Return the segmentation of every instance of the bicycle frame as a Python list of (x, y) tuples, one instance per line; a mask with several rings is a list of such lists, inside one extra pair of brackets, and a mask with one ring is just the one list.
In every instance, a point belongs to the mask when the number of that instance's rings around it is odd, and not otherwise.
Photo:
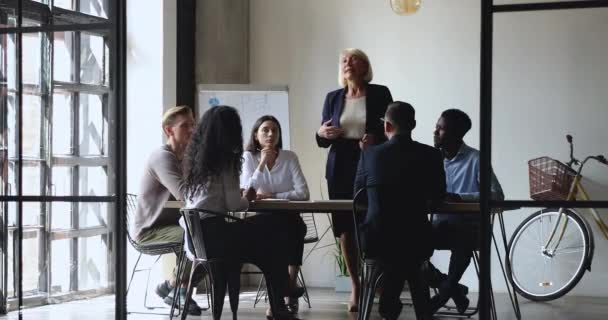
[[(552, 257), (554, 251), (557, 249), (564, 235), (569, 220), (565, 218), (563, 224), (561, 221), (565, 215), (563, 206), (559, 211), (558, 219), (543, 249), (543, 253)], [(582, 165), (572, 183), (567, 200), (577, 200), (577, 197), (588, 202), (590, 199), (581, 182), (582, 177), (580, 173)], [(604, 220), (599, 215), (595, 208), (589, 208), (596, 223), (606, 239), (608, 240), (608, 226)], [(552, 250), (549, 250), (551, 243), (555, 236), (557, 231), (560, 227), (560, 222), (561, 226), (561, 230), (554, 246)]]

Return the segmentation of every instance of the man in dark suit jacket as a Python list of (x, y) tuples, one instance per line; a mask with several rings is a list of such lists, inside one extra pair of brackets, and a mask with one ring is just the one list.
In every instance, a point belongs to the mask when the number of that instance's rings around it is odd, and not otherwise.
[(381, 261), (384, 271), (383, 289), (380, 299), (379, 313), (386, 319), (397, 319), (401, 311), (402, 305), (399, 297), (406, 279), (409, 283), (417, 319), (430, 319), (429, 288), (421, 272), (421, 264), (432, 255), (431, 234), (431, 226), (427, 215), (443, 200), (446, 190), (446, 183), (442, 157), (439, 150), (412, 140), (411, 131), (416, 127), (415, 112), (410, 104), (397, 101), (388, 106), (384, 119), (384, 131), (389, 140), (383, 144), (369, 147), (362, 152), (355, 182), (356, 190), (367, 187), (368, 208), (363, 222), (359, 225), (362, 249), (367, 258), (373, 258)]

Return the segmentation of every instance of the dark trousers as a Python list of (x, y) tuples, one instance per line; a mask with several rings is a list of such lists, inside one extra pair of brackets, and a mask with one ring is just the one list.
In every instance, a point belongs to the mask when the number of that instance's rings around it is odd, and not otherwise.
[(222, 264), (213, 279), (223, 286), (226, 282), (227, 277), (240, 274), (240, 267), (242, 263), (251, 263), (257, 266), (264, 272), (269, 288), (269, 296), (273, 303), (280, 303), (280, 299), (287, 294), (287, 259), (285, 246), (287, 237), (285, 230), (277, 219), (264, 215), (250, 217), (245, 223), (239, 222), (227, 222), (222, 218), (209, 218), (201, 220), (203, 235), (208, 258), (221, 258)]
[(477, 249), (479, 245), (479, 221), (476, 219), (450, 219), (446, 220), (436, 219), (433, 223), (434, 248), (438, 250), (451, 250), (450, 261), (447, 274), (442, 273), (429, 262), (425, 270), (425, 275), (430, 286), (434, 288), (438, 288), (441, 294), (448, 296), (452, 295), (464, 273), (470, 264), (473, 255), (473, 251)]
[(307, 228), (299, 213), (295, 213), (282, 212), (280, 213), (262, 213), (246, 219), (247, 220), (262, 216), (265, 218), (259, 218), (267, 221), (272, 220), (271, 224), (284, 231), (285, 241), (283, 245), (286, 251), (282, 253), (287, 260), (288, 265), (301, 266), (303, 257), (304, 247), (304, 239), (307, 232)]
[(414, 306), (416, 317), (418, 319), (430, 319), (429, 287), (422, 272), (422, 261), (384, 261), (383, 266), (384, 274), (382, 279), (383, 289), (380, 299), (379, 311), (383, 318), (389, 319), (397, 319), (402, 309), (402, 304), (400, 299), (400, 295), (403, 289), (406, 279), (409, 285), (410, 291)]
[(303, 262), (304, 245), (304, 241), (307, 231), (307, 227), (302, 218), (299, 214), (292, 213), (284, 215), (285, 223), (287, 234), (287, 241), (286, 245), (287, 255), (287, 264), (294, 266), (301, 266)]

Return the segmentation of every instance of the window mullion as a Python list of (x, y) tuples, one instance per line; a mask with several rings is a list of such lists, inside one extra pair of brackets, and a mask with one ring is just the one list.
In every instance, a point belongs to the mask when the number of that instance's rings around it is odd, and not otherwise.
[[(40, 149), (39, 151), (41, 160), (39, 165), (40, 173), (40, 195), (47, 195), (50, 189), (50, 185), (52, 180), (50, 167), (51, 153), (51, 142), (50, 144), (52, 126), (51, 122), (52, 90), (52, 58), (53, 56), (52, 43), (53, 36), (51, 32), (44, 32), (40, 34), (41, 57), (40, 80), (40, 96), (41, 100), (40, 109)], [(40, 202), (39, 223), (42, 226), (38, 240), (39, 242), (39, 257), (38, 262), (40, 275), (38, 285), (39, 292), (50, 294), (50, 252), (51, 246), (50, 241), (50, 206), (44, 202)]]
[[(79, 92), (74, 92), (72, 96), (72, 138), (71, 142), (72, 148), (72, 154), (78, 158), (80, 155), (79, 138), (80, 106), (80, 96)], [(78, 245), (79, 238), (73, 238), (70, 245), (71, 255), (70, 260), (72, 264), (70, 271), (70, 291), (78, 291), (79, 287), (79, 243)], [(72, 48), (73, 56), (72, 66), (73, 74), (73, 83), (80, 84), (81, 35), (80, 32), (74, 32)], [(71, 205), (71, 215), (72, 229), (77, 230), (80, 228), (79, 213), (79, 203), (73, 202)], [(72, 195), (76, 196), (79, 195), (79, 170), (80, 166), (75, 166), (71, 168), (72, 174)]]

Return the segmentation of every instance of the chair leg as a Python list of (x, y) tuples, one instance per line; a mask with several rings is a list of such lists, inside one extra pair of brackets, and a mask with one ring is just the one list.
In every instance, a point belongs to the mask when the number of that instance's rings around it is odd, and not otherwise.
[(142, 255), (142, 253), (140, 253), (133, 268), (127, 289), (126, 293), (128, 294), (131, 284), (133, 280), (134, 275), (137, 269), (137, 267)]
[(302, 269), (300, 268), (298, 276), (298, 279), (300, 283), (304, 289), (304, 295), (303, 297), (305, 301), (308, 305), (309, 309), (311, 308), (310, 298), (308, 293), (307, 288), (305, 281), (304, 276), (302, 272)]
[(225, 267), (217, 264), (219, 263), (212, 262), (208, 262), (209, 272), (211, 279), (212, 308), (212, 316), (214, 320), (219, 320), (221, 317), (224, 302), (224, 298), (226, 293), (226, 288), (227, 284), (223, 269), (221, 268)]
[(210, 286), (211, 288), (210, 281), (210, 276), (208, 273), (204, 276), (205, 278), (203, 281), (205, 289), (205, 293), (207, 297), (207, 304), (208, 308), (211, 308), (211, 303), (210, 298), (211, 294), (210, 293)]
[(381, 267), (378, 262), (371, 260), (364, 260), (363, 267), (364, 281), (362, 284), (362, 295), (359, 300), (361, 304), (359, 305), (359, 309), (358, 320), (369, 320), (371, 314), (376, 287), (381, 276)]
[[(197, 261), (193, 261), (193, 265), (192, 266), (188, 283), (184, 305), (182, 312), (181, 320), (186, 320), (188, 313), (187, 311), (189, 307), (189, 302), (190, 302), (193, 291), (192, 280), (195, 272), (201, 264), (201, 263)], [(177, 300), (176, 296), (173, 301)], [(177, 283), (176, 285), (176, 289), (178, 287)]]
[[(262, 290), (264, 284), (265, 286), (265, 277), (262, 275), (261, 279), (260, 279), (257, 291), (256, 296), (254, 300), (254, 308), (264, 295), (265, 298), (266, 292)], [(268, 290), (267, 288), (266, 290)]]
[[(185, 268), (185, 264), (187, 263), (184, 250), (178, 254), (177, 253), (178, 259), (178, 268), (176, 276), (176, 281), (174, 290), (174, 297), (171, 308), (170, 313), (170, 319), (172, 319), (174, 315), (174, 311), (177, 305), (178, 307), (179, 305), (180, 295), (178, 294), (179, 288), (181, 285), (181, 280), (184, 275), (183, 274)], [(179, 306), (178, 308), (178, 313), (179, 311)]]
[(240, 284), (240, 274), (241, 264), (236, 264), (238, 265), (228, 267), (227, 280), (228, 288), (230, 305), (233, 316), (233, 320), (237, 320), (237, 315), (239, 302)]
[(154, 262), (147, 270), (148, 273), (147, 276), (146, 284), (144, 302), (144, 307), (148, 309), (154, 309), (154, 307), (152, 306), (148, 306), (147, 303), (148, 291), (149, 287), (149, 283), (151, 271), (154, 266), (159, 260), (161, 257), (161, 255), (159, 255)]

